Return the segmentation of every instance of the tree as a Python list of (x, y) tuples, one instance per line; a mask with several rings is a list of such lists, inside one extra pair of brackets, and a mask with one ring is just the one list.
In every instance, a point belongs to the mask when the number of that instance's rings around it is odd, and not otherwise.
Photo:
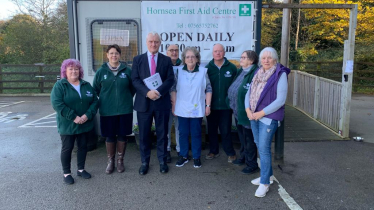
[(12, 19), (7, 22), (3, 32), (2, 39), (2, 43), (0, 47), (0, 52), (3, 56), (4, 63), (26, 64), (41, 62), (42, 60), (42, 54), (43, 50), (41, 44), (41, 33), (40, 28), (36, 20), (32, 17), (28, 15), (15, 15)]
[[(331, 44), (336, 43), (343, 44), (348, 37), (349, 23), (350, 13), (349, 9), (315, 9), (304, 11), (306, 18), (312, 23), (302, 29), (307, 31), (311, 39), (315, 41), (319, 41), (320, 45), (325, 44)], [(373, 43), (374, 37), (369, 35), (374, 33), (374, 0), (349, 1), (339, 0), (304, 0), (302, 4), (320, 4), (324, 3), (337, 4), (358, 4), (358, 10), (356, 34), (356, 39), (357, 43), (363, 43), (368, 42)]]
[(27, 14), (33, 17), (39, 21), (41, 23), (45, 24), (49, 22), (49, 18), (53, 15), (55, 7), (56, 7), (57, 0), (9, 0), (12, 2), (18, 7), (19, 12), (23, 14)]
[(60, 2), (53, 12), (47, 13), (50, 15), (42, 21), (39, 19), (28, 14), (20, 14), (15, 16), (10, 20), (5, 23), (3, 27), (0, 26), (0, 62), (4, 63), (23, 64), (43, 63), (52, 64), (60, 63), (69, 56), (68, 20), (67, 13), (67, 2)]

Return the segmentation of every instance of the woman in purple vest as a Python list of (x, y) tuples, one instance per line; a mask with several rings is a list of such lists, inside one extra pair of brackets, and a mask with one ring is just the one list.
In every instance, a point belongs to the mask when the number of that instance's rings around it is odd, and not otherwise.
[(255, 75), (246, 96), (245, 103), (246, 112), (251, 124), (252, 131), (254, 136), (254, 140), (257, 146), (260, 155), (261, 173), (261, 177), (258, 178), (251, 181), (252, 184), (259, 186), (255, 194), (256, 197), (264, 197), (269, 190), (270, 185), (273, 181), (273, 177), (271, 152), (271, 145), (272, 139), (277, 128), (284, 117), (285, 101), (286, 101), (288, 84), (287, 81), (287, 77), (291, 70), (278, 63), (278, 56), (276, 50), (270, 47), (265, 47), (260, 53), (260, 66)]

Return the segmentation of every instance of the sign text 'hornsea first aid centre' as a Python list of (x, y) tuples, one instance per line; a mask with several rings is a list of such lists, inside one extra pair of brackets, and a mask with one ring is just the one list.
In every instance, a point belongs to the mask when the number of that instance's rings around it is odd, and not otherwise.
[(146, 52), (147, 48), (145, 39), (149, 31), (155, 31), (160, 34), (162, 43), (160, 47), (160, 52), (166, 54), (167, 47), (171, 44), (177, 44), (181, 52), (187, 46), (197, 47), (201, 54), (201, 60), (207, 61), (212, 59), (212, 53), (213, 45), (217, 43), (223, 44), (225, 48), (227, 58), (238, 60), (244, 50), (254, 50), (255, 46), (254, 33), (254, 25), (255, 17), (254, 6), (252, 1), (225, 1), (143, 1), (141, 5), (142, 31), (143, 42), (142, 45), (142, 52)]

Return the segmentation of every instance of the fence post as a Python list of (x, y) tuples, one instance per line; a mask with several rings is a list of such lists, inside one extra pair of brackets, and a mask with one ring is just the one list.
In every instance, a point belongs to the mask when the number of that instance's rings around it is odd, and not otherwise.
[(297, 70), (295, 71), (294, 72), (294, 83), (293, 98), (293, 104), (291, 104), (295, 107), (297, 106), (298, 94), (298, 73), (299, 71)]
[[(39, 77), (39, 82), (40, 92), (43, 93), (44, 93), (44, 80), (43, 82), (44, 78), (44, 77)], [(39, 72), (41, 76), (42, 76), (43, 70), (43, 65), (39, 65)]]
[(320, 102), (319, 104), (320, 87), (320, 80), (318, 76), (315, 78), (315, 82), (314, 99), (314, 108), (313, 115), (314, 119), (317, 119), (318, 115), (319, 106)]
[(356, 5), (351, 9), (350, 14), (349, 33), (348, 40), (344, 40), (344, 55), (343, 59), (342, 78), (341, 104), (340, 114), (339, 129), (339, 134), (344, 138), (348, 138), (349, 136), (350, 111), (351, 103), (352, 86), (353, 68), (354, 55), (355, 37), (355, 32), (357, 24), (357, 20), (358, 6)]
[(3, 79), (2, 74), (2, 67), (0, 64), (0, 94), (3, 93), (3, 86), (2, 77)]

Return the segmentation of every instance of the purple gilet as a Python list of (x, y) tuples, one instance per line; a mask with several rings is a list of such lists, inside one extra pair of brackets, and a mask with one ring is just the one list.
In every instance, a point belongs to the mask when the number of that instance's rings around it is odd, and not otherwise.
[[(290, 74), (290, 69), (286, 67), (279, 63), (277, 63), (276, 69), (274, 73), (268, 80), (261, 94), (257, 104), (255, 112), (257, 112), (262, 110), (274, 101), (277, 97), (277, 85), (280, 77), (283, 72), (288, 76), (289, 72)], [(285, 105), (284, 105), (276, 111), (270, 114), (263, 116), (274, 120), (282, 121), (284, 117), (284, 113)], [(260, 68), (254, 73), (256, 74), (257, 72)]]

